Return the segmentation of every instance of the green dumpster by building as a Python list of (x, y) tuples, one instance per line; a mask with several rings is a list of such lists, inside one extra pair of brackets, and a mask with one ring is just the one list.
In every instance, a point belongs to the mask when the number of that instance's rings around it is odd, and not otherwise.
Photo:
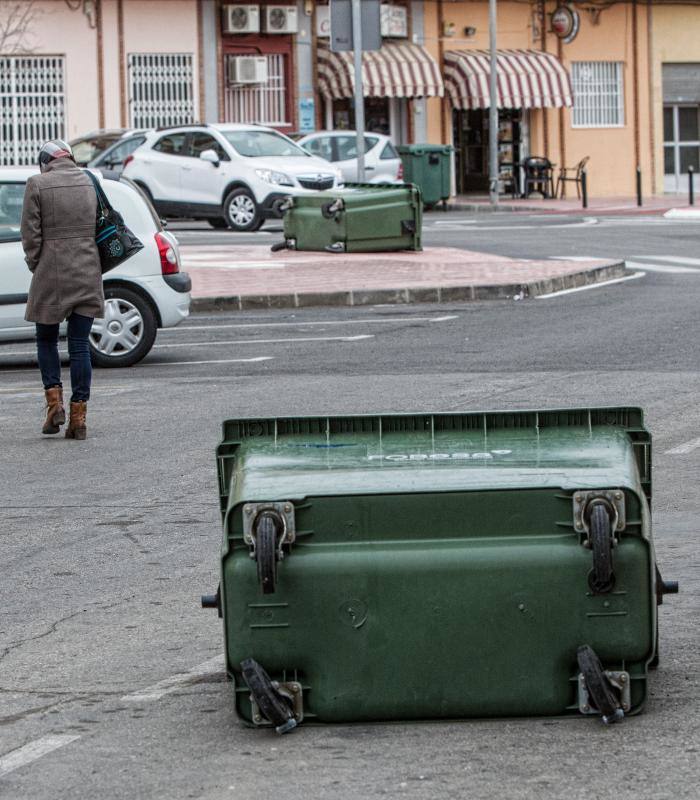
[(403, 163), (405, 181), (416, 185), (420, 188), (424, 205), (430, 208), (442, 201), (447, 201), (451, 194), (451, 155), (454, 148), (444, 145), (414, 144), (397, 147)]
[(320, 722), (579, 714), (598, 714), (607, 722), (640, 711), (647, 695), (648, 671), (658, 660), (657, 603), (677, 586), (662, 581), (656, 567), (651, 528), (651, 439), (638, 408), (236, 419), (226, 420), (217, 454), (223, 533), (220, 592), (202, 604), (218, 606), (223, 619), (228, 674), (233, 678), (236, 710), (246, 723), (288, 730), (305, 719)]
[(375, 184), (351, 184), (344, 188), (311, 193), (288, 198), (284, 215), (284, 244), (273, 249), (284, 247), (297, 250), (339, 252), (366, 252), (408, 250), (421, 250), (422, 204), (419, 190), (411, 185)]

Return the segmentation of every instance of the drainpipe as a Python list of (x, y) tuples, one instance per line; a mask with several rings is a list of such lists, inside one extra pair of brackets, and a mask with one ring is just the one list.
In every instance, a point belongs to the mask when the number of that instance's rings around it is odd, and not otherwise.
[[(559, 144), (560, 148), (560, 166), (565, 168), (566, 162), (565, 120), (564, 106), (558, 109)], [(563, 61), (563, 43), (560, 37), (557, 40), (557, 54), (561, 64)], [(562, 197), (566, 197), (566, 183), (562, 181)]]
[(498, 129), (497, 80), (497, 17), (496, 0), (489, 0), (489, 35), (490, 57), (489, 92), (489, 189), (490, 203), (494, 208), (498, 206), (499, 194), (498, 190), (499, 176)]
[[(438, 55), (441, 72), (444, 68), (444, 43), (443, 39), (445, 18), (444, 13), (443, 0), (438, 0)], [(441, 101), (441, 143), (447, 144), (447, 135), (446, 114), (448, 106), (448, 101), (446, 97)]]
[(102, 5), (102, 0), (96, 0), (95, 8), (96, 22), (97, 69), (98, 93), (98, 128), (104, 128), (105, 126), (104, 68), (103, 53), (103, 28)]
[[(538, 11), (540, 19), (541, 43), (541, 51), (547, 53), (546, 28), (546, 17), (545, 4), (544, 0), (538, 0)], [(547, 109), (542, 107), (543, 146), (543, 153), (544, 157), (549, 158), (549, 137), (548, 130)]]
[(646, 7), (647, 45), (648, 74), (647, 78), (649, 91), (648, 99), (649, 111), (649, 134), (651, 181), (651, 188), (652, 194), (656, 194), (657, 190), (656, 163), (656, 144), (655, 129), (656, 113), (654, 85), (653, 36), (653, 13), (652, 0), (647, 0)]
[(637, 168), (641, 168), (639, 109), (639, 64), (638, 39), (637, 0), (632, 0), (632, 48), (633, 70), (633, 109), (634, 131), (635, 164)]

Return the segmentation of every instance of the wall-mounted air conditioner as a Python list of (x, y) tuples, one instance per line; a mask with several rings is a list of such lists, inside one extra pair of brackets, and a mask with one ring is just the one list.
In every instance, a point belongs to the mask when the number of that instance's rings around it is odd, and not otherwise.
[(268, 78), (268, 67), (267, 58), (263, 56), (236, 56), (229, 59), (229, 82), (235, 84), (258, 84), (267, 82)]
[(263, 31), (269, 34), (290, 34), (297, 33), (298, 29), (297, 6), (281, 5), (264, 6), (263, 13)]
[(256, 33), (260, 31), (260, 21), (259, 6), (247, 4), (241, 5), (225, 5), (222, 7), (223, 19), (222, 25), (224, 33), (233, 34), (237, 34)]

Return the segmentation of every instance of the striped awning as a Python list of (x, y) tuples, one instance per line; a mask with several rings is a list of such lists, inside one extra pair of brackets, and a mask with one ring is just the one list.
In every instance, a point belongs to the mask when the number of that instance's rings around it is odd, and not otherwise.
[[(438, 63), (433, 58), (422, 46), (403, 42), (385, 42), (379, 50), (364, 52), (362, 58), (364, 96), (369, 97), (389, 97), (406, 98), (444, 96), (444, 86)], [(348, 98), (354, 96), (354, 68), (352, 52), (333, 52), (325, 47), (318, 47), (318, 69), (319, 91), (328, 100)]]
[[(553, 54), (530, 50), (499, 50), (497, 56), (497, 67), (498, 107), (519, 109), (573, 106), (573, 96), (569, 74), (559, 60)], [(446, 92), (453, 106), (459, 109), (484, 109), (490, 106), (489, 88), (490, 56), (488, 51), (474, 50), (455, 50), (444, 53), (444, 71)]]

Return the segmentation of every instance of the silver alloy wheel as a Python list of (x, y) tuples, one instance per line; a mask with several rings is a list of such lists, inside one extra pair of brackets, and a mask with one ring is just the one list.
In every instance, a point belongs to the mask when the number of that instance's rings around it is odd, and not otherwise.
[(104, 318), (95, 320), (90, 333), (90, 341), (96, 350), (105, 355), (122, 356), (134, 350), (141, 341), (144, 331), (144, 322), (140, 312), (132, 303), (120, 298), (111, 298), (106, 300)]
[(237, 226), (243, 227), (251, 224), (256, 214), (256, 209), (254, 201), (247, 195), (241, 194), (233, 198), (229, 204), (228, 211), (229, 216), (233, 224)]

